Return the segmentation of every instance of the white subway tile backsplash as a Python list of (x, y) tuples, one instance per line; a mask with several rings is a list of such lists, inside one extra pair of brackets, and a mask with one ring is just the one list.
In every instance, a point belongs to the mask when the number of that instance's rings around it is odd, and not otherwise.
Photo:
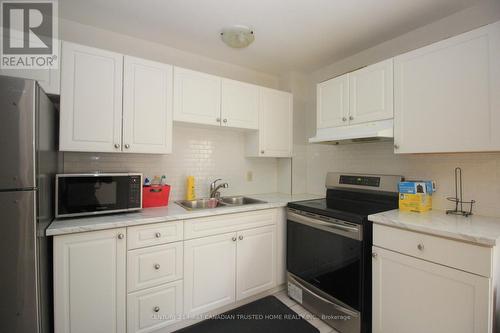
[[(167, 181), (172, 187), (171, 200), (176, 200), (184, 198), (186, 176), (193, 175), (196, 179), (196, 194), (200, 197), (208, 196), (209, 185), (215, 178), (220, 178), (229, 183), (229, 188), (221, 190), (228, 195), (277, 192), (278, 184), (278, 164), (277, 159), (261, 158), (245, 158), (245, 133), (221, 128), (211, 128), (193, 127), (175, 123), (173, 131), (173, 154), (163, 155), (112, 153), (78, 153), (68, 152), (64, 153), (64, 172), (68, 173), (97, 171), (104, 172), (134, 171), (141, 172), (147, 177), (166, 175)], [(247, 171), (252, 171), (253, 175), (251, 182), (246, 180)]]
[(398, 155), (393, 153), (393, 142), (381, 142), (377, 143), (349, 144), (336, 146), (320, 145), (307, 145), (307, 193), (322, 194), (325, 190), (324, 184), (326, 173), (330, 171), (402, 175), (411, 179), (431, 179), (437, 181), (437, 191), (433, 197), (433, 207), (437, 209), (447, 209), (452, 208), (452, 204), (445, 197), (454, 196), (454, 167), (461, 167), (463, 171), (463, 188), (465, 200), (475, 199), (477, 203), (474, 210), (477, 214), (492, 216), (500, 216), (500, 153), (471, 153), (449, 154), (428, 154)]

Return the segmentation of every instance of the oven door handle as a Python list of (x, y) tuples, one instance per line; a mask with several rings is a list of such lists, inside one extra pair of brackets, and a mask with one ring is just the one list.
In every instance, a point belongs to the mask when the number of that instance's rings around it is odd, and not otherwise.
[(338, 310), (351, 316), (356, 318), (359, 317), (359, 313), (334, 302), (331, 301), (319, 295), (299, 282), (295, 279), (293, 277), (289, 276), (289, 280), (290, 278), (294, 283), (298, 284), (308, 292), (315, 297), (326, 303), (327, 303), (334, 307)]
[(289, 211), (288, 214), (288, 219), (295, 222), (311, 226), (312, 227), (320, 227), (320, 229), (358, 240), (362, 240), (362, 235), (360, 227), (354, 227), (343, 225), (337, 222), (327, 222), (297, 214)]

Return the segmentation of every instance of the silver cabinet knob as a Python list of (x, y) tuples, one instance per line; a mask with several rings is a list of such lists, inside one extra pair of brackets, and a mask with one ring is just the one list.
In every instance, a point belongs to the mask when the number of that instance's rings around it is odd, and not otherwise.
[(160, 232), (156, 232), (155, 235), (156, 238), (160, 238), (161, 237), (161, 233)]
[(237, 240), (237, 238), (236, 237), (232, 237), (232, 240), (233, 242)]
[(160, 310), (159, 306), (155, 306), (153, 309), (154, 312), (159, 312)]
[(424, 249), (424, 245), (420, 243), (420, 244), (417, 245), (418, 250), (423, 251)]
[(342, 117), (342, 121), (344, 122), (348, 120), (347, 119), (346, 117)]
[(158, 270), (160, 269), (160, 264), (155, 264), (154, 267), (157, 271)]
[(114, 148), (118, 149), (119, 147), (120, 149), (120, 144), (114, 144)]
[(355, 118), (353, 116), (349, 116), (349, 120), (353, 120)]
[(221, 118), (217, 117), (219, 118), (216, 118), (216, 122), (220, 123), (221, 122)]
[(118, 235), (118, 239), (123, 239), (124, 238), (124, 234), (123, 233), (119, 233)]
[(239, 238), (239, 240), (243, 240), (244, 236), (243, 238), (243, 235), (241, 235), (237, 238)]
[(397, 149), (401, 148), (400, 147), (398, 144), (394, 144), (394, 148)]
[(376, 258), (377, 257), (377, 253), (373, 252), (372, 255), (373, 258)]
[(223, 122), (226, 123), (227, 123), (227, 119), (223, 119)]
[(129, 144), (125, 144), (124, 146), (127, 150), (128, 148), (129, 150), (130, 146)]
[(264, 154), (266, 152), (263, 150), (261, 150), (261, 154)]

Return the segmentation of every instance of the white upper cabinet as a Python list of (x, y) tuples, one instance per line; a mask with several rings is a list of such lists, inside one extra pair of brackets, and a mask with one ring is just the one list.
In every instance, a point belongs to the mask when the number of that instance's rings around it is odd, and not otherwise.
[(492, 24), (396, 57), (395, 62), (395, 153), (426, 153), (447, 152), (500, 151), (500, 22)]
[(216, 76), (177, 67), (174, 68), (174, 120), (179, 121), (193, 123), (213, 125), (220, 125), (221, 121), (220, 113), (221, 109), (221, 78)]
[(317, 87), (317, 128), (328, 128), (346, 125), (348, 120), (349, 112), (349, 74), (343, 75), (318, 84)]
[(365, 67), (318, 84), (317, 87), (317, 129), (319, 130), (338, 127), (379, 121), (393, 118), (393, 58)]
[(259, 153), (263, 156), (286, 157), (290, 157), (292, 153), (292, 137), (293, 115), (292, 96), (290, 93), (267, 88), (261, 88), (260, 97), (260, 128), (261, 150)]
[(393, 118), (393, 58), (371, 65), (356, 71), (349, 74), (349, 124), (354, 124), (363, 123)]
[(260, 87), (260, 94), (259, 119), (259, 131), (256, 133), (252, 133), (247, 136), (247, 156), (278, 157), (291, 157), (292, 153), (293, 137), (292, 139), (293, 116), (292, 94), (268, 88)]
[(173, 69), (171, 65), (125, 56), (124, 62), (123, 105), (123, 151), (137, 153), (154, 153), (167, 154), (172, 152), (172, 123)]
[(60, 150), (75, 151), (112, 152), (121, 151), (122, 125), (122, 86), (123, 56), (120, 54), (76, 44), (64, 42), (62, 46), (62, 53), (60, 119)]
[(221, 113), (222, 125), (230, 127), (257, 130), (259, 127), (259, 87), (255, 85), (222, 78), (222, 90)]

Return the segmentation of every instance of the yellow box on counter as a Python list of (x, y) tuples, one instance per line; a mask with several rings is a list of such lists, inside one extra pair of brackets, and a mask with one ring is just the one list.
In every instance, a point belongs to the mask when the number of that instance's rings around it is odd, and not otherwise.
[(424, 212), (432, 210), (432, 194), (435, 190), (435, 183), (432, 181), (404, 181), (399, 183), (399, 208), (401, 211)]
[(424, 212), (432, 210), (432, 196), (428, 194), (420, 193), (413, 194), (403, 193), (399, 193), (399, 209), (402, 211), (420, 212)]

